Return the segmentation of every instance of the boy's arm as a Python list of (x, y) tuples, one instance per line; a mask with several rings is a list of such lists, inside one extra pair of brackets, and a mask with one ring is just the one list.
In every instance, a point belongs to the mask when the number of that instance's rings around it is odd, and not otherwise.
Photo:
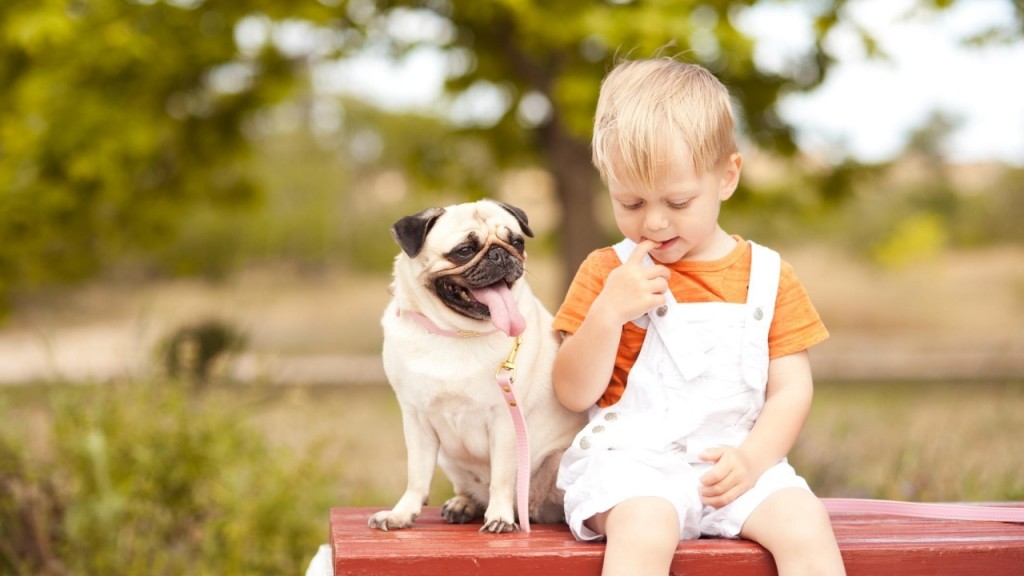
[(607, 387), (612, 373), (623, 326), (627, 322), (664, 303), (664, 293), (668, 288), (669, 270), (661, 266), (643, 266), (643, 259), (656, 244), (648, 239), (640, 242), (628, 260), (610, 273), (600, 293), (594, 300), (583, 322), (574, 334), (565, 338), (556, 356), (552, 376), (553, 387), (557, 398), (566, 408), (578, 412), (586, 410), (595, 404)]
[(703, 486), (701, 492), (703, 503), (715, 507), (724, 506), (751, 488), (760, 476), (789, 453), (807, 419), (813, 394), (813, 382), (808, 354), (806, 350), (771, 360), (769, 365), (765, 404), (749, 435), (738, 448), (712, 448), (702, 453), (701, 458), (716, 463), (702, 478)]
[(552, 381), (556, 397), (563, 406), (575, 412), (583, 412), (596, 403), (607, 387), (612, 373), (622, 326), (604, 325), (591, 312), (574, 335), (567, 335), (563, 341), (555, 359), (552, 376)]

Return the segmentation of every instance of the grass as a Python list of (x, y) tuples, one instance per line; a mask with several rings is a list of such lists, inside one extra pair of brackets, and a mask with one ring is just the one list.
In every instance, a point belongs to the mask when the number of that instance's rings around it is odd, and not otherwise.
[(0, 429), (0, 574), (55, 576), (67, 574), (248, 575), (298, 573), (324, 536), (320, 516), (329, 505), (326, 471), (310, 456), (293, 454), (273, 445), (248, 423), (236, 402), (190, 393), (176, 382), (124, 382), (95, 387), (37, 387), (0, 394), (4, 425)]
[[(790, 459), (821, 496), (867, 497), (924, 501), (977, 501), (1024, 500), (1024, 454), (1020, 447), (1020, 430), (1024, 429), (1024, 383), (923, 383), (819, 384), (811, 415)], [(398, 407), (388, 386), (369, 386), (332, 389), (294, 389), (282, 394), (285, 403), (268, 403), (252, 415), (253, 421), (277, 440), (298, 447), (307, 442), (325, 442), (324, 463), (334, 471), (338, 504), (390, 506), (401, 495), (405, 480), (405, 455)], [(435, 494), (444, 494), (448, 483), (435, 477)], [(357, 462), (373, 462), (372, 467), (352, 464)]]
[[(811, 415), (790, 459), (820, 495), (947, 501), (1024, 500), (1024, 454), (1020, 447), (1020, 430), (1024, 429), (1024, 382), (998, 383), (963, 382), (955, 383), (818, 383)], [(386, 506), (399, 498), (405, 486), (405, 453), (399, 408), (390, 388), (381, 384), (344, 386), (218, 386), (207, 392), (202, 401), (245, 422), (271, 445), (298, 456), (316, 457), (325, 473), (336, 506)], [(6, 411), (0, 431), (20, 432), (34, 454), (49, 454), (47, 429), (55, 387), (0, 389), (0, 412)], [(435, 493), (442, 498), (448, 485), (440, 473), (435, 478)]]
[[(790, 458), (823, 496), (855, 496), (923, 500), (1024, 500), (1024, 455), (1020, 451), (1019, 430), (1024, 429), (1024, 383), (909, 383), (819, 384), (812, 413)], [(390, 389), (382, 384), (338, 387), (220, 388), (211, 393), (210, 400), (229, 405), (272, 443), (297, 454), (315, 454), (328, 474), (337, 505), (389, 505), (400, 496), (405, 484), (405, 454), (399, 409)], [(435, 479), (435, 492), (443, 497), (448, 484), (439, 475)]]
[(793, 462), (820, 495), (865, 497), (927, 501), (983, 501), (1024, 500), (1024, 453), (1021, 449), (1020, 431), (1024, 425), (1024, 383), (888, 383), (819, 385), (812, 413), (792, 455)]

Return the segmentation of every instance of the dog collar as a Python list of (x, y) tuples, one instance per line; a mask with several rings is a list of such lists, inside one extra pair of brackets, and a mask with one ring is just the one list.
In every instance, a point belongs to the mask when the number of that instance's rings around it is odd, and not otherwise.
[(458, 329), (460, 330), (450, 330), (439, 327), (436, 323), (418, 311), (404, 310), (397, 308), (396, 315), (401, 316), (405, 315), (409, 317), (426, 330), (434, 334), (448, 337), (461, 338), (470, 338), (488, 335), (498, 331), (492, 330), (486, 332)]

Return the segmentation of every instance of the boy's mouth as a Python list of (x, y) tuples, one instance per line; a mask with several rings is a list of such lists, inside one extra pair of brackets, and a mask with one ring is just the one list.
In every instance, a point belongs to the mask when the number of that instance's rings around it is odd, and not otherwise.
[(678, 239), (679, 238), (671, 238), (671, 239), (659, 242), (652, 250), (658, 251), (665, 250), (673, 246)]

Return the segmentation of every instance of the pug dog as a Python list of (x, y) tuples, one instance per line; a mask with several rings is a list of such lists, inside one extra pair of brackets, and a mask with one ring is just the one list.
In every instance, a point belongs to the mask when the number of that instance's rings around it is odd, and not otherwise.
[[(584, 423), (583, 416), (564, 409), (555, 398), (551, 383), (552, 364), (559, 344), (549, 312), (533, 294), (524, 276), (526, 257), (525, 238), (534, 236), (523, 210), (497, 201), (485, 200), (423, 211), (396, 221), (390, 232), (401, 249), (394, 262), (391, 300), (382, 317), (384, 338), (382, 356), (386, 374), (400, 404), (407, 455), (407, 488), (393, 509), (374, 513), (367, 522), (371, 528), (388, 530), (412, 527), (427, 499), (436, 464), (452, 482), (455, 495), (442, 506), (442, 515), (449, 523), (467, 523), (483, 517), (481, 532), (501, 533), (517, 531), (516, 512), (542, 524), (563, 521), (563, 494), (554, 486), (560, 457)], [(508, 406), (496, 384), (496, 371), (508, 357), (518, 336), (522, 339), (515, 360), (517, 374), (513, 385), (526, 423), (531, 451), (530, 511), (515, 510), (517, 461), (515, 430)]]

